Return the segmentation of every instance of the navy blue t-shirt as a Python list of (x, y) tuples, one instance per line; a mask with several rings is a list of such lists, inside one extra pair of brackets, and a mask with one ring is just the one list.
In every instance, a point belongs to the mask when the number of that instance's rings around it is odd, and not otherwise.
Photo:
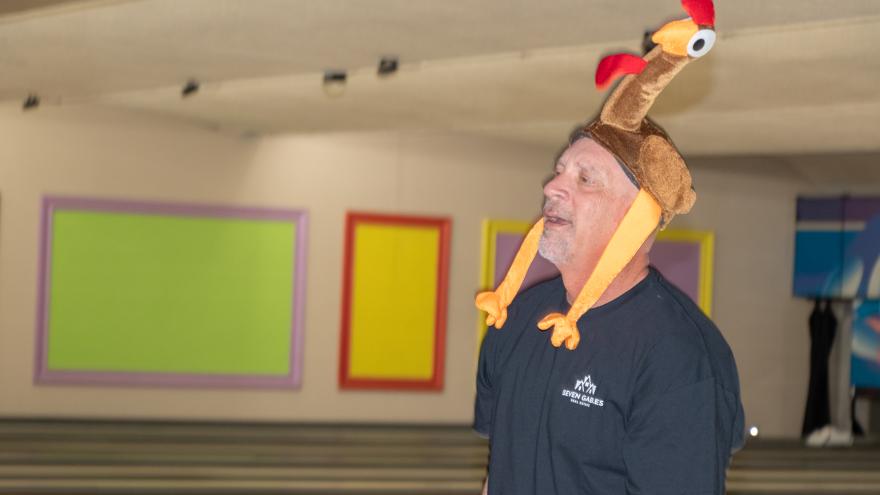
[(576, 351), (551, 347), (550, 331), (540, 332), (536, 323), (550, 312), (567, 313), (568, 306), (561, 278), (550, 280), (521, 293), (508, 308), (509, 317), (501, 331), (490, 328), (483, 342), (478, 367), (474, 430), (490, 438), (489, 495), (662, 494), (723, 494), (725, 474), (732, 452), (744, 443), (744, 420), (735, 361), (728, 345), (716, 327), (690, 299), (652, 268), (645, 279), (615, 300), (587, 312), (577, 323), (582, 338)]

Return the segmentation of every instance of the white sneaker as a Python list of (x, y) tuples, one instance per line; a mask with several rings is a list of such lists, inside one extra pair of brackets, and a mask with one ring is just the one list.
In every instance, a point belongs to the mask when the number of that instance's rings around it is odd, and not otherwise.
[(815, 430), (808, 435), (805, 441), (806, 447), (820, 448), (827, 445), (832, 435), (832, 428), (830, 424)]
[(851, 432), (832, 427), (831, 425), (827, 425), (814, 431), (808, 435), (805, 441), (806, 446), (814, 448), (831, 447), (845, 447), (852, 446), (855, 441)]
[(852, 446), (855, 441), (851, 432), (832, 427), (829, 438), (826, 444), (827, 447), (845, 447)]

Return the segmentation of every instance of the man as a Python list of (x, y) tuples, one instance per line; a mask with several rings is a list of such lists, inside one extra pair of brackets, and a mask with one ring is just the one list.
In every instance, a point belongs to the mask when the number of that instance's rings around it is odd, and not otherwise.
[[(599, 118), (576, 133), (556, 164), (556, 175), (545, 185), (543, 217), (526, 237), (507, 276), (495, 291), (479, 294), (476, 305), (488, 313), (487, 323), (501, 330), (489, 330), (482, 344), (478, 366), (474, 429), (490, 439), (490, 464), (484, 493), (509, 495), (526, 494), (723, 494), (725, 474), (732, 451), (743, 444), (743, 415), (734, 356), (718, 330), (690, 299), (649, 266), (649, 253), (657, 231), (675, 215), (689, 211), (695, 199), (688, 171), (666, 134), (644, 117), (656, 97), (687, 61), (706, 53), (714, 41), (714, 10), (708, 0), (683, 0), (691, 18), (667, 24), (653, 36), (660, 45), (644, 58), (615, 55), (600, 62), (597, 84), (623, 72), (628, 74), (609, 98)], [(527, 269), (537, 251), (558, 267), (561, 276), (516, 295)]]

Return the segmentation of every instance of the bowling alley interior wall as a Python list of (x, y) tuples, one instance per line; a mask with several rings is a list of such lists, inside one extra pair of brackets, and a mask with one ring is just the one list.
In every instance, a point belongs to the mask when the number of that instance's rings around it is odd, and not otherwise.
[[(542, 181), (550, 174), (555, 148), (455, 133), (417, 132), (301, 135), (254, 137), (115, 110), (56, 107), (23, 114), (18, 108), (0, 109), (0, 384), (0, 417), (120, 418), (235, 421), (469, 423), (472, 413), (477, 324), (472, 299), (478, 285), (480, 265), (480, 229), (483, 218), (534, 219), (540, 210)], [(144, 386), (54, 385), (33, 383), (41, 199), (47, 195), (308, 210), (309, 226), (302, 382), (299, 389), (187, 388)], [(809, 342), (806, 321), (812, 305), (790, 296), (796, 195), (828, 188), (772, 159), (754, 158), (695, 159), (691, 162), (699, 199), (692, 214), (676, 219), (672, 227), (709, 230), (716, 232), (713, 317), (734, 351), (739, 366), (747, 425), (759, 425), (763, 436), (798, 436), (807, 386)], [(447, 216), (452, 219), (444, 385), (441, 392), (348, 391), (338, 389), (338, 377), (344, 218), (347, 210)]]

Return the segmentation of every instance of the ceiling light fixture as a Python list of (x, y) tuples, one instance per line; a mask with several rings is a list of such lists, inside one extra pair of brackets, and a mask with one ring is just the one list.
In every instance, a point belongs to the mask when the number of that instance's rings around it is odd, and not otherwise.
[(328, 70), (324, 72), (323, 81), (323, 89), (326, 94), (331, 97), (336, 97), (340, 96), (344, 93), (347, 80), (347, 73), (343, 70)]
[(191, 79), (186, 82), (181, 91), (181, 97), (184, 98), (189, 97), (199, 91), (200, 87), (200, 83), (193, 79)]
[(381, 58), (378, 65), (377, 72), (379, 76), (388, 76), (398, 71), (399, 65), (399, 61), (398, 57), (394, 56), (386, 56)]
[(22, 109), (26, 111), (31, 110), (37, 108), (40, 104), (40, 99), (38, 95), (31, 93), (33, 94), (29, 94), (23, 103)]

